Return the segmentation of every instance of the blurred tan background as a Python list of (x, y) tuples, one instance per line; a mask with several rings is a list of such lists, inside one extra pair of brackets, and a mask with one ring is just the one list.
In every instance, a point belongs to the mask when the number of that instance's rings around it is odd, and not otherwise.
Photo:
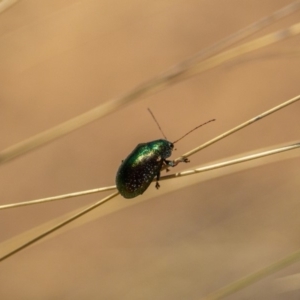
[[(180, 189), (180, 179), (162, 183), (159, 192), (152, 185), (144, 195), (133, 200), (117, 198), (97, 209), (104, 213), (90, 222), (69, 228), (3, 261), (0, 267), (0, 299), (198, 299), (231, 282), (279, 259), (300, 248), (299, 149), (297, 153), (279, 156), (277, 160), (259, 166), (254, 162), (247, 163), (242, 170), (234, 167), (212, 172), (211, 178), (198, 176), (198, 183), (186, 178), (190, 186)], [(67, 120), (128, 91), (208, 46), (290, 3), (285, 0), (229, 0), (225, 1), (207, 0), (114, 1), (22, 0), (0, 14), (0, 112), (0, 150)], [(218, 119), (177, 144), (175, 157), (270, 108), (299, 94), (300, 62), (300, 40), (298, 36), (249, 54), (224, 65), (180, 83), (80, 129), (50, 144), (2, 165), (0, 171), (0, 203), (5, 204), (51, 196), (114, 184), (115, 173), (120, 163), (138, 143), (162, 138), (147, 110), (150, 106), (169, 140), (175, 140), (193, 127), (212, 118)], [(189, 165), (177, 167), (176, 171), (286, 143), (299, 140), (299, 119), (300, 107), (298, 103), (271, 116), (193, 156)], [(4, 242), (44, 223), (103, 198), (101, 194), (53, 203), (0, 211), (0, 241)], [(300, 264), (295, 264), (233, 295), (227, 299), (300, 299)], [(299, 22), (299, 11), (257, 34), (253, 38)]]

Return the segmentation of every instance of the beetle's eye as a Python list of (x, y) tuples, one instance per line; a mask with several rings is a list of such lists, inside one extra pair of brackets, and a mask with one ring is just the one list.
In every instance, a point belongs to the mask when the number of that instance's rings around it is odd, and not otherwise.
[(174, 148), (174, 144), (172, 143), (169, 144), (170, 148), (174, 149), (172, 148)]

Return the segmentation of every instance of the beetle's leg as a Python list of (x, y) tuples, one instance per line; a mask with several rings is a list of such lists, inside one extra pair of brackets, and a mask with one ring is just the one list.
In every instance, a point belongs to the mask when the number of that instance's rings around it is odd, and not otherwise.
[(178, 161), (164, 160), (164, 163), (168, 166), (174, 167), (178, 165), (181, 162), (187, 163), (190, 162), (188, 158), (184, 157), (180, 157), (182, 158)]
[(169, 161), (164, 159), (163, 162), (163, 163), (166, 167), (166, 172), (169, 172), (170, 171), (168, 167), (169, 166), (171, 165), (168, 163), (173, 161)]
[(159, 189), (160, 187), (159, 181), (160, 177), (160, 170), (157, 174), (156, 179), (156, 186), (155, 184), (156, 189)]
[[(174, 162), (176, 161), (170, 160), (165, 160), (164, 158), (164, 162), (166, 166), (174, 167), (178, 164)], [(167, 170), (168, 171), (169, 171), (168, 167)]]
[(191, 161), (186, 157), (181, 157), (181, 160), (179, 162), (189, 163)]

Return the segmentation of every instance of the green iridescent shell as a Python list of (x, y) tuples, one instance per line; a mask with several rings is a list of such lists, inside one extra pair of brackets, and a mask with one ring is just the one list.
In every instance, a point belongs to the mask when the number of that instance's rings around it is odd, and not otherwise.
[(150, 142), (138, 144), (136, 147), (122, 163), (119, 168), (116, 177), (116, 182), (117, 188), (121, 195), (126, 198), (133, 198), (139, 195), (143, 194), (155, 177), (159, 176), (164, 160), (172, 154), (173, 144), (166, 140), (161, 139)]

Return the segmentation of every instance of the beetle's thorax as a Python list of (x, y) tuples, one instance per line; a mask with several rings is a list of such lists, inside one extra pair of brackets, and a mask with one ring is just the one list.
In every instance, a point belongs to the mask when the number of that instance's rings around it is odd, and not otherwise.
[(149, 147), (164, 159), (165, 159), (171, 156), (172, 152), (172, 151), (174, 147), (173, 143), (168, 141), (164, 139), (158, 139), (160, 140), (155, 140), (148, 143), (147, 143)]

